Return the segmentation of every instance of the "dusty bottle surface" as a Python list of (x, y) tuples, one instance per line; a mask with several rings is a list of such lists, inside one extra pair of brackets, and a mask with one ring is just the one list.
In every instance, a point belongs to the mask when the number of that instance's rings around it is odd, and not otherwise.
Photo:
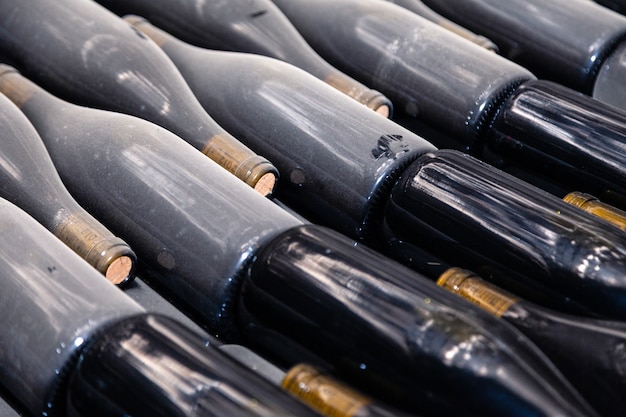
[[(101, 273), (111, 282), (118, 285), (128, 284), (134, 277), (136, 256), (130, 246), (107, 229), (76, 202), (64, 186), (37, 132), (27, 119), (7, 97), (0, 95), (0, 117), (3, 121), (2, 138), (0, 145), (0, 154), (4, 163), (0, 165), (0, 195), (26, 211)], [(10, 70), (4, 66), (0, 71), (5, 72)]]
[(401, 6), (437, 24), (442, 27), (483, 47), (493, 52), (498, 52), (498, 48), (496, 44), (486, 37), (472, 32), (437, 13), (433, 10), (425, 5), (421, 0), (386, 0)]
[[(571, 89), (544, 80), (536, 81), (535, 75), (516, 63), (468, 43), (388, 2), (344, 0), (324, 3), (324, 8), (305, 1), (276, 0), (276, 3), (320, 54), (346, 72), (382, 91), (395, 102), (397, 113), (405, 113), (403, 124), (419, 130), (421, 123), (451, 140), (440, 143), (437, 135), (425, 136), (437, 146), (461, 150), (503, 168), (513, 161), (518, 171), (509, 171), (552, 192), (562, 192), (559, 198), (571, 191), (580, 191), (598, 195), (611, 192), (624, 193), (624, 145), (626, 141), (626, 126), (622, 112)], [(348, 60), (345, 54), (347, 50), (352, 51)], [(551, 182), (562, 186), (551, 188)]]
[(267, 159), (252, 152), (216, 123), (201, 107), (175, 67), (155, 45), (111, 12), (94, 2), (81, 0), (66, 0), (59, 2), (39, 1), (18, 3), (0, 2), (0, 10), (3, 15), (12, 17), (2, 21), (3, 41), (0, 56), (7, 62), (38, 82), (56, 95), (74, 103), (131, 114), (151, 121), (175, 133), (263, 195), (270, 195), (278, 177), (278, 171)]
[[(197, 407), (196, 416), (235, 415), (239, 416), (316, 415), (212, 346), (206, 346), (203, 338), (171, 319), (150, 314), (111, 284), (25, 212), (5, 200), (0, 200), (2, 239), (0, 243), (0, 280), (3, 290), (0, 294), (1, 309), (5, 318), (0, 326), (2, 331), (0, 381), (31, 415), (98, 417), (125, 415), (150, 416), (189, 416), (189, 410)], [(195, 393), (189, 396), (190, 385)], [(191, 368), (195, 377), (190, 381)]]
[[(285, 325), (310, 314), (333, 315), (333, 320), (322, 320), (327, 324), (336, 320), (367, 333), (370, 347), (354, 334), (346, 334), (344, 328), (331, 325), (323, 332), (303, 332), (314, 338), (302, 347), (332, 364), (343, 375), (363, 372), (353, 360), (343, 366), (343, 359), (366, 352), (376, 370), (365, 377), (369, 380), (382, 380), (394, 387), (402, 387), (404, 401), (434, 397), (420, 406), (444, 412), (453, 406), (442, 399), (449, 395), (449, 383), (462, 380), (484, 379), (475, 373), (472, 364), (462, 361), (449, 369), (443, 360), (444, 350), (431, 350), (420, 342), (430, 334), (447, 346), (474, 344), (469, 339), (479, 333), (481, 355), (490, 364), (509, 367), (516, 376), (516, 381), (490, 373), (489, 392), (501, 391), (523, 410), (540, 409), (548, 416), (560, 408), (576, 416), (588, 407), (536, 349), (508, 327), (501, 327), (478, 308), (468, 317), (467, 306), (457, 307), (458, 298), (439, 288), (432, 282), (380, 255), (355, 246), (354, 242), (334, 232), (315, 226), (301, 226), (302, 222), (247, 187), (171, 133), (160, 130), (148, 122), (126, 115), (79, 107), (64, 102), (40, 90), (22, 105), (22, 109), (39, 131), (63, 179), (82, 204), (97, 213), (112, 230), (116, 230), (137, 247), (138, 254), (150, 267), (150, 277), (181, 306), (192, 310), (213, 333), (225, 339), (244, 337), (247, 342), (265, 347), (267, 339), (255, 337), (256, 312), (264, 327), (270, 325), (285, 343), (272, 343), (272, 354), (289, 358), (294, 351), (285, 347), (302, 342), (302, 327)], [(322, 242), (305, 249), (304, 254), (325, 266), (318, 275), (310, 271), (288, 271), (289, 281), (303, 288), (305, 283), (335, 282), (333, 291), (322, 293), (325, 301), (316, 308), (308, 302), (294, 305), (278, 320), (265, 320), (266, 300), (260, 312), (238, 311), (244, 302), (247, 310), (260, 299), (243, 288), (266, 286), (254, 280), (271, 275), (259, 252), (275, 260), (282, 257), (284, 237), (302, 237), (307, 247), (310, 236), (321, 238)], [(423, 313), (430, 318), (429, 308), (445, 311), (442, 323), (453, 321), (458, 332), (448, 333), (447, 325), (423, 328), (416, 327), (416, 303), (428, 307)], [(398, 334), (409, 334), (409, 350), (399, 349), (408, 357), (395, 364), (396, 356), (377, 355), (379, 347), (393, 345)], [(363, 297), (364, 307), (374, 309), (349, 311), (339, 307), (347, 301), (340, 295), (347, 291)], [(423, 371), (422, 364), (430, 364), (443, 379), (417, 387), (413, 382)], [(386, 281), (380, 292), (361, 292), (360, 273), (369, 282)], [(287, 288), (277, 282), (262, 290), (278, 300)], [(80, 119), (98, 125), (87, 138), (80, 126)], [(523, 379), (524, 389), (538, 392), (531, 399), (518, 395), (517, 388)], [(503, 403), (487, 403), (485, 413), (501, 414)], [(357, 259), (376, 264), (373, 272), (351, 263)], [(473, 407), (480, 413), (486, 402), (468, 394)], [(378, 312), (398, 308), (403, 312), (393, 319)], [(333, 261), (332, 253), (350, 261), (347, 269)], [(384, 317), (390, 332), (372, 332)], [(423, 358), (413, 367), (404, 366), (413, 354)], [(58, 122), (72, 119), (73, 133)], [(120, 123), (124, 126), (123, 130), (113, 128)], [(537, 371), (528, 373), (528, 365)]]
[[(399, 214), (385, 213), (383, 209), (390, 193), (398, 191), (395, 181), (417, 157), (434, 148), (424, 140), (380, 118), (368, 119), (358, 111), (339, 101), (335, 104), (317, 87), (318, 95), (312, 92), (314, 86), (307, 78), (295, 73), (291, 78), (278, 75), (291, 73), (279, 63), (259, 57), (253, 58), (231, 53), (206, 51), (186, 45), (142, 21), (134, 21), (149, 36), (158, 38), (164, 50), (175, 61), (203, 104), (210, 107), (221, 123), (236, 132), (251, 148), (268, 154), (291, 180), (279, 192), (280, 198), (304, 213), (344, 233), (377, 246), (385, 246), (387, 241), (405, 240), (430, 249), (431, 242), (405, 230)], [(529, 195), (536, 193), (551, 206), (568, 208), (557, 198), (549, 196), (510, 176), (504, 176), (502, 194), (498, 197), (503, 211), (514, 212), (538, 229), (548, 228), (559, 236), (567, 231), (558, 224), (551, 224), (538, 216), (534, 207), (517, 204), (516, 191), (519, 186)], [(467, 247), (460, 256), (468, 257), (468, 248), (481, 253), (473, 253), (471, 269), (484, 269), (484, 265), (499, 265), (500, 261), (493, 257), (491, 250), (476, 249), (469, 236), (486, 240), (501, 221), (496, 219), (493, 226), (487, 226), (479, 233), (476, 228), (457, 245)], [(453, 173), (470, 188), (477, 186), (483, 174), (496, 177), (504, 174), (484, 170), (483, 165), (470, 157), (458, 159), (472, 166), (463, 174)], [(237, 74), (237, 69), (254, 67), (256, 77), (233, 76), (230, 83), (224, 82), (208, 94), (211, 76), (227, 81), (230, 73)], [(538, 258), (550, 258), (552, 249), (541, 249), (530, 243), (522, 256), (530, 265)], [(412, 267), (420, 267), (421, 263), (410, 261), (416, 248), (404, 250), (392, 242), (387, 253), (412, 263)], [(398, 211), (434, 229), (444, 227), (443, 223), (437, 224), (436, 217), (419, 219), (420, 215), (412, 209)], [(385, 222), (394, 225), (390, 237), (381, 237), (380, 225)], [(555, 265), (546, 269), (543, 274), (553, 280), (562, 268)], [(437, 251), (446, 251), (446, 261), (455, 264), (451, 248), (442, 245)], [(477, 209), (475, 223), (489, 224), (492, 220), (480, 215)], [(616, 271), (623, 260), (619, 254), (609, 265)], [(571, 265), (568, 275), (578, 281), (575, 265)], [(234, 117), (236, 109), (248, 109), (243, 117)], [(506, 250), (518, 252), (513, 241), (508, 241)], [(567, 264), (572, 260), (564, 253), (558, 263)], [(460, 189), (458, 200), (463, 201), (469, 192)], [(526, 268), (519, 267), (514, 275), (525, 274)], [(355, 200), (355, 191), (365, 190), (361, 197)], [(317, 127), (311, 130), (301, 128), (302, 124)], [(471, 193), (490, 192), (486, 184), (484, 192), (477, 189)], [(618, 236), (613, 232), (612, 236), (621, 248)], [(252, 109), (265, 109), (258, 116)], [(296, 101), (299, 91), (307, 93)], [(341, 114), (334, 104), (345, 108)], [(468, 196), (467, 206), (475, 203)], [(561, 289), (553, 284), (557, 296)], [(271, 90), (264, 87), (271, 80)], [(286, 107), (293, 109), (293, 113), (285, 112)], [(598, 279), (599, 289), (605, 285)]]
[[(130, 16), (125, 18), (157, 42), (176, 64), (203, 106), (224, 126), (235, 134), (250, 147), (274, 160), (283, 175), (283, 183), (276, 196), (297, 208), (300, 213), (319, 217), (326, 222), (331, 218), (342, 224), (342, 232), (360, 237), (370, 235), (376, 227), (375, 219), (390, 187), (404, 168), (420, 155), (436, 148), (427, 141), (390, 121), (372, 114), (305, 72), (283, 62), (257, 55), (207, 50), (190, 45), (178, 40), (140, 18)], [(325, 207), (327, 212), (322, 215), (318, 207)]]
[(606, 98), (614, 104), (624, 108), (626, 102), (611, 100), (611, 87), (617, 91), (622, 84), (626, 70), (621, 62), (624, 52), (619, 47), (626, 39), (626, 17), (590, 1), (580, 0), (570, 1), (562, 0), (547, 2), (535, 1), (509, 1), (504, 3), (488, 0), (454, 1), (424, 0), (425, 4), (454, 21), (493, 40), (498, 44), (502, 55), (528, 68), (540, 78), (554, 81), (589, 95), (594, 94), (597, 82), (605, 84), (603, 93), (598, 98)]
[(232, 0), (228, 2), (206, 2), (193, 0), (157, 1), (131, 0), (127, 1), (109, 0), (102, 0), (98, 2), (121, 15), (130, 14), (139, 15), (182, 40), (203, 48), (251, 53), (268, 56), (288, 62), (305, 70), (360, 103), (386, 117), (392, 117), (393, 106), (390, 100), (379, 92), (371, 89), (330, 65), (311, 48), (289, 21), (270, 0)]

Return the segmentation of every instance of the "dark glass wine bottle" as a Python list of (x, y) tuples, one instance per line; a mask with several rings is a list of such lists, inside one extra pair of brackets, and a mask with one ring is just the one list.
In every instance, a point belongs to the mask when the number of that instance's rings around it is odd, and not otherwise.
[(602, 321), (566, 315), (533, 304), (461, 270), (460, 273), (451, 273), (441, 277), (438, 284), (451, 291), (480, 306), (484, 309), (516, 326), (540, 347), (554, 363), (592, 404), (603, 417), (618, 417), (622, 415), (626, 404), (623, 394), (626, 384), (622, 374), (626, 368), (626, 323), (618, 321)]
[(25, 2), (0, 1), (0, 15), (12, 17), (0, 23), (0, 58), (16, 67), (57, 95), (75, 103), (131, 114), (151, 121), (177, 134), (232, 173), (264, 195), (271, 194), (279, 172), (267, 159), (253, 153), (217, 124), (201, 107), (175, 67), (155, 45), (107, 9), (90, 0), (67, 0), (59, 1), (37, 0)]
[(134, 14), (142, 16), (158, 26), (191, 44), (210, 49), (238, 51), (269, 56), (288, 62), (303, 69), (369, 108), (388, 118), (392, 115), (393, 107), (391, 101), (379, 92), (372, 90), (333, 67), (319, 56), (306, 42), (289, 21), (270, 0), (232, 0), (225, 2), (186, 0), (98, 0), (99, 3), (119, 14)]
[(194, 410), (194, 416), (271, 416), (276, 415), (309, 416), (314, 414), (212, 346), (206, 346), (201, 336), (163, 316), (149, 314), (114, 286), (102, 279), (96, 271), (23, 211), (5, 200), (0, 200), (2, 238), (0, 242), (0, 309), (4, 318), (0, 323), (0, 383), (34, 416), (105, 417), (122, 415), (176, 417), (190, 416), (189, 410)]
[[(136, 15), (124, 17), (157, 43), (177, 66), (205, 109), (224, 123), (243, 141), (280, 159), (284, 171), (283, 182), (277, 192), (280, 199), (285, 195), (285, 189), (298, 189), (298, 209), (303, 206), (327, 208), (324, 216), (315, 220), (327, 223), (333, 219), (342, 226), (341, 232), (360, 238), (374, 233), (377, 223), (369, 220), (379, 217), (380, 203), (389, 192), (391, 186), (406, 167), (422, 154), (436, 149), (432, 144), (387, 119), (379, 117), (356, 104), (304, 71), (286, 63), (260, 55), (209, 50), (185, 44)], [(346, 164), (351, 168), (352, 175), (342, 175)], [(309, 211), (303, 214), (316, 218), (316, 213)], [(342, 143), (339, 147), (329, 146), (329, 142)]]
[(27, 212), (106, 277), (111, 282), (118, 285), (128, 284), (134, 277), (136, 256), (132, 249), (121, 239), (115, 236), (77, 203), (64, 186), (37, 132), (17, 106), (6, 97), (0, 94), (0, 123), (3, 127), (0, 131), (0, 197), (7, 199)]
[(4, 417), (24, 417), (25, 415), (21, 410), (19, 411), (15, 409), (20, 406), (18, 405), (16, 400), (10, 399), (5, 398), (11, 395), (4, 390), (2, 386), (0, 386), (0, 414)]
[[(184, 44), (141, 19), (126, 17), (156, 41), (177, 65), (198, 98), (217, 119), (250, 147), (271, 157), (287, 179), (276, 197), (305, 216), (377, 248), (418, 268), (423, 262), (410, 260), (417, 254), (408, 245), (418, 245), (452, 264), (458, 264), (461, 256), (467, 268), (489, 276), (493, 268), (507, 278), (508, 285), (521, 285), (515, 280), (526, 280), (530, 286), (550, 287), (553, 291), (547, 299), (555, 304), (560, 298), (565, 309), (570, 302), (563, 297), (579, 292), (578, 302), (626, 317), (622, 299), (626, 286), (618, 271), (624, 267), (626, 252), (619, 231), (516, 179), (470, 158), (440, 151), (435, 154), (450, 162), (450, 175), (442, 172), (441, 187), (458, 187), (457, 195), (449, 195), (443, 190), (434, 190), (427, 210), (418, 205), (421, 197), (415, 197), (415, 203), (405, 204), (419, 184), (412, 185), (406, 173), (420, 173), (421, 167), (437, 160), (423, 154), (434, 149), (427, 142), (385, 119), (371, 116), (330, 89), (317, 85), (312, 77), (285, 64), (259, 56), (210, 51)], [(604, 260), (607, 269), (597, 276), (591, 271), (581, 274), (577, 271), (584, 259), (572, 259), (570, 251), (594, 252), (605, 245), (607, 240), (614, 249)], [(613, 302), (600, 301), (581, 289), (591, 285)], [(440, 211), (449, 205), (452, 218), (448, 221)], [(504, 238), (512, 235), (523, 235), (524, 243)], [(395, 196), (388, 212), (385, 207), (392, 190)], [(448, 237), (426, 238), (438, 232), (445, 233)], [(543, 291), (527, 288), (538, 297)], [(454, 168), (456, 158), (464, 171)], [(406, 184), (396, 184), (401, 174)], [(451, 227), (457, 222), (463, 222), (462, 227)], [(301, 126), (316, 126), (312, 130)], [(489, 216), (480, 213), (494, 212)]]
[(612, 10), (616, 11), (623, 14), (626, 12), (626, 3), (622, 0), (593, 0), (597, 3)]
[[(387, 94), (396, 103), (396, 110), (452, 138), (454, 142), (443, 145), (433, 136), (425, 136), (439, 147), (451, 147), (469, 153), (505, 170), (510, 161), (530, 175), (515, 174), (530, 182), (562, 197), (571, 191), (583, 191), (602, 198), (610, 191), (626, 195), (626, 115), (612, 106), (606, 105), (575, 91), (547, 81), (536, 81), (534, 76), (524, 68), (506, 59), (449, 34), (443, 29), (388, 2), (349, 0), (310, 2), (303, 0), (274, 0), (320, 54), (346, 72)], [(402, 123), (413, 129), (420, 128), (409, 120)]]
[(421, 0), (386, 0), (403, 7), (437, 24), (442, 27), (483, 47), (493, 52), (498, 52), (498, 46), (486, 37), (481, 35), (476, 34), (444, 17), (425, 5)]
[(219, 348), (247, 367), (254, 370), (273, 383), (307, 404), (323, 415), (329, 417), (410, 417), (403, 412), (376, 401), (361, 393), (317, 367), (307, 364), (298, 364), (284, 371), (252, 351), (241, 345), (225, 344), (219, 346)]
[(626, 50), (626, 17), (588, 0), (555, 0), (547, 2), (539, 0), (512, 0), (505, 2), (486, 0), (453, 1), (441, 0), (424, 0), (425, 4), (459, 24), (488, 37), (499, 45), (501, 54), (533, 71), (538, 77), (554, 81), (621, 108), (626, 109), (626, 95), (621, 88), (626, 78), (626, 64), (624, 57)]
[[(308, 362), (309, 355), (331, 364), (333, 373), (375, 398), (396, 398), (392, 404), (410, 406), (434, 415), (527, 415), (530, 412), (541, 416), (587, 416), (595, 414), (545, 358), (545, 357), (517, 331), (437, 286), (432, 281), (326, 228), (301, 222), (233, 177), (172, 134), (146, 121), (127, 115), (71, 105), (44, 91), (17, 73), (5, 73), (2, 77), (10, 78), (14, 90), (27, 97), (21, 107), (46, 144), (60, 176), (78, 201), (135, 246), (139, 256), (146, 264), (144, 276), (223, 340), (241, 340), (286, 362)], [(381, 121), (387, 121), (355, 103), (357, 107)], [(310, 352), (305, 361), (299, 353)]]

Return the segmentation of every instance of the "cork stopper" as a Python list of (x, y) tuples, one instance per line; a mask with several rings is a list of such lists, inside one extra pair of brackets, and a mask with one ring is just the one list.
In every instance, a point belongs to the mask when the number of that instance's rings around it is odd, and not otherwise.
[(107, 268), (105, 273), (105, 277), (111, 282), (116, 285), (121, 285), (127, 282), (131, 276), (134, 266), (134, 261), (128, 256), (120, 256), (112, 261)]
[(335, 72), (328, 75), (323, 81), (343, 93), (372, 110), (386, 118), (392, 117), (393, 113), (393, 106), (391, 101), (384, 95), (380, 92), (369, 88), (344, 74), (340, 72)]

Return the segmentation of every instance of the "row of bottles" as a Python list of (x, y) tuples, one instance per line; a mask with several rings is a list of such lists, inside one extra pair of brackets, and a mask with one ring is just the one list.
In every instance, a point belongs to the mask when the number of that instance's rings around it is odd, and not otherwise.
[[(391, 103), (379, 93), (357, 83), (348, 91), (322, 74), (310, 74), (278, 60), (258, 55), (214, 51), (186, 44), (139, 16), (118, 17), (90, 0), (34, 1), (19, 3), (1, 1), (3, 47), (0, 56), (7, 64), (0, 69), (0, 83), (7, 124), (18, 118), (2, 149), (6, 195), (54, 233), (66, 214), (86, 209), (79, 219), (89, 224), (91, 216), (124, 240), (126, 273), (122, 287), (132, 286), (136, 260), (139, 275), (222, 342), (244, 344), (287, 369), (305, 361), (325, 369), (372, 397), (418, 415), (501, 415), (576, 416), (612, 415), (622, 406), (619, 395), (604, 399), (534, 345), (550, 350), (502, 319), (504, 310), (495, 317), (434, 283), (453, 273), (455, 291), (476, 272), (460, 272), (449, 264), (471, 269), (537, 303), (585, 315), (624, 318), (626, 246), (619, 228), (466, 154), (441, 148), (383, 116), (391, 116)], [(120, 289), (103, 291), (97, 286), (66, 295), (78, 308), (38, 321), (41, 334), (56, 329), (37, 351), (19, 356), (32, 342), (26, 338), (7, 338), (8, 370), (0, 381), (30, 413), (73, 416), (100, 415), (308, 415), (273, 389), (236, 394), (229, 388), (226, 403), (212, 396), (209, 359), (204, 360), (203, 343), (176, 322), (148, 314), (128, 302)], [(581, 123), (603, 117), (616, 146), (597, 150), (618, 157), (623, 114), (573, 94), (564, 87), (535, 80), (532, 73), (480, 47), (459, 39), (420, 17), (416, 32), (433, 32), (438, 46), (451, 42), (444, 56), (469, 48), (460, 58), (471, 73), (473, 53), (495, 64), (482, 75), (478, 89), (454, 89), (459, 100), (433, 100), (438, 91), (430, 89), (432, 106), (400, 104), (395, 110), (446, 122), (450, 133), (481, 146), (482, 134), (496, 135), (510, 97), (520, 97), (510, 115), (524, 115), (524, 105), (538, 94)], [(25, 309), (4, 333), (16, 335), (28, 326), (36, 301), (19, 283), (28, 267), (9, 260), (5, 280), (15, 280), (16, 291), (6, 293), (8, 310)], [(237, 19), (245, 16), (247, 36), (265, 16), (279, 16), (285, 5), (257, 8), (233, 2), (222, 8), (227, 26), (242, 29)], [(335, 2), (318, 22), (329, 22), (325, 35), (333, 36), (332, 17), (368, 16), (375, 31), (382, 16), (347, 0)], [(598, 170), (601, 182), (579, 171), (579, 163), (604, 159), (574, 151), (565, 164), (603, 193), (619, 168)], [(340, 415), (400, 415), (386, 406), (363, 407), (367, 399)], [(19, 372), (23, 360), (48, 371), (45, 381), (23, 378)], [(12, 235), (27, 234), (25, 217), (7, 205)], [(123, 2), (142, 15), (172, 10), (157, 3)], [(74, 284), (60, 280), (50, 290), (43, 276), (31, 285), (54, 294)], [(321, 380), (306, 366), (289, 388)], [(600, 334), (610, 333), (618, 346), (623, 337), (609, 331), (614, 322), (593, 320)], [(234, 385), (248, 376), (235, 365), (227, 378)], [(110, 296), (117, 316), (97, 309)], [(22, 176), (33, 178), (27, 197), (21, 197)], [(196, 380), (187, 380), (193, 367), (205, 370)], [(562, 155), (545, 147), (542, 161)], [(383, 68), (389, 80), (412, 86)], [(621, 366), (618, 350), (607, 371)], [(43, 312), (57, 311), (52, 296)], [(319, 6), (304, 11), (310, 18), (322, 10)], [(38, 193), (49, 194), (47, 205), (37, 200)], [(359, 66), (359, 47), (349, 60)], [(459, 114), (471, 114), (462, 129)], [(376, 100), (360, 100), (368, 90)], [(38, 177), (54, 183), (50, 191)], [(158, 355), (177, 365), (164, 366)], [(15, 241), (10, 249), (25, 252)], [(435, 64), (430, 75), (444, 70)]]

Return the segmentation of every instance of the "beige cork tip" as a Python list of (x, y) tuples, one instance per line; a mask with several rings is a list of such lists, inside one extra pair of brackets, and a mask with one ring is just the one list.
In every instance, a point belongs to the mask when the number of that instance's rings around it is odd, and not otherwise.
[(277, 179), (275, 173), (266, 173), (260, 178), (254, 186), (255, 190), (264, 196), (267, 196), (271, 194), (275, 186)]
[(382, 105), (375, 109), (375, 112), (381, 115), (386, 118), (389, 118), (391, 114), (391, 110), (389, 106), (385, 104), (386, 105)]
[(126, 256), (121, 256), (113, 261), (108, 267), (105, 275), (107, 279), (115, 285), (119, 285), (125, 282), (130, 276), (130, 274), (133, 269), (133, 261), (130, 257)]

